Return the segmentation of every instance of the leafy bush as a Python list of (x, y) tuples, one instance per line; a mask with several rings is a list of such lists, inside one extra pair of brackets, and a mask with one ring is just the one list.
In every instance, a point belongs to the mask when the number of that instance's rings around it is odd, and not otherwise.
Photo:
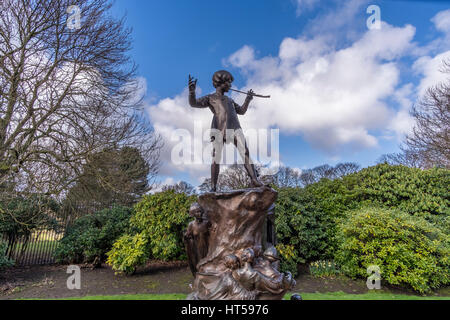
[(280, 264), (280, 270), (281, 272), (285, 272), (289, 271), (294, 277), (297, 275), (297, 271), (298, 271), (297, 267), (299, 259), (296, 252), (294, 247), (290, 245), (285, 245), (281, 243), (276, 245), (276, 248), (278, 252), (281, 259)]
[[(335, 217), (328, 208), (329, 204), (314, 193), (312, 188), (285, 188), (279, 190), (278, 198), (276, 204), (276, 229), (278, 242), (284, 245), (288, 245), (293, 246), (296, 256), (296, 263), (303, 263), (313, 261), (320, 259), (332, 258), (335, 247), (334, 237), (335, 231)], [(333, 181), (324, 180), (318, 184), (331, 183)], [(293, 272), (294, 268), (289, 271)]]
[[(124, 271), (128, 273), (133, 272), (136, 267), (144, 263), (151, 258), (168, 261), (186, 259), (186, 255), (183, 240), (183, 233), (188, 223), (191, 219), (188, 213), (190, 205), (197, 200), (195, 196), (188, 196), (183, 193), (177, 193), (173, 190), (169, 190), (155, 194), (144, 196), (142, 200), (136, 205), (134, 214), (130, 220), (130, 225), (135, 232), (130, 235), (124, 236), (115, 244), (113, 248), (108, 254), (108, 262), (115, 270)], [(135, 251), (134, 244), (139, 242), (139, 252)]]
[(335, 260), (347, 276), (367, 278), (367, 266), (376, 264), (380, 267), (382, 280), (394, 285), (406, 285), (419, 292), (423, 293), (443, 285), (450, 284), (450, 241), (448, 235), (422, 217), (414, 216), (399, 210), (390, 210), (379, 208), (365, 208), (349, 212), (346, 219), (342, 219), (339, 228), (338, 236), (340, 244)]
[(6, 243), (0, 242), (0, 269), (12, 266), (14, 265), (14, 261), (13, 261), (6, 256), (7, 245)]
[(303, 191), (314, 198), (314, 211), (322, 211), (333, 218), (341, 217), (344, 212), (370, 206), (397, 209), (410, 214), (424, 217), (429, 221), (435, 223), (444, 230), (448, 230), (448, 216), (450, 216), (450, 194), (447, 189), (450, 184), (450, 170), (439, 168), (424, 170), (402, 166), (393, 166), (386, 164), (379, 165), (367, 168), (355, 173), (333, 180), (323, 179), (319, 182), (308, 186)]
[(115, 240), (128, 230), (129, 226), (129, 220), (132, 214), (131, 208), (117, 206), (110, 209), (104, 209), (93, 214), (84, 216), (76, 220), (68, 229), (65, 236), (61, 240), (55, 254), (58, 262), (65, 263), (90, 263), (99, 264), (106, 260), (106, 254), (112, 247)]
[[(413, 216), (422, 217), (437, 227), (448, 236), (450, 228), (450, 194), (447, 189), (450, 184), (450, 171), (445, 169), (420, 170), (401, 166), (393, 166), (385, 164), (380, 164), (334, 180), (323, 179), (304, 188), (286, 188), (280, 189), (276, 206), (276, 228), (278, 240), (281, 244), (294, 246), (297, 257), (297, 263), (301, 263), (332, 259), (339, 243), (336, 236), (338, 220), (345, 216), (346, 212), (372, 206), (388, 209), (398, 209)], [(286, 261), (286, 265), (291, 264), (292, 271), (294, 263)]]
[(386, 208), (396, 208), (402, 211), (410, 214), (424, 217), (431, 221), (433, 215), (442, 218), (450, 215), (450, 194), (447, 189), (450, 184), (450, 170), (441, 168), (437, 168), (426, 170), (401, 166), (393, 166), (386, 164), (381, 164), (376, 166), (367, 168), (357, 173), (344, 177), (342, 181), (345, 187), (345, 197), (349, 208), (373, 206), (378, 206)]
[(107, 262), (112, 265), (115, 270), (129, 274), (134, 273), (136, 266), (144, 264), (149, 258), (148, 238), (145, 233), (140, 233), (133, 236), (128, 234), (122, 236), (113, 244), (113, 248), (108, 254), (108, 258)]
[(183, 240), (183, 233), (188, 223), (191, 219), (188, 213), (192, 203), (196, 201), (196, 196), (188, 196), (183, 193), (176, 193), (172, 190), (170, 190), (153, 195), (145, 196), (142, 201), (135, 206), (135, 213), (131, 219), (131, 225), (135, 228), (148, 235), (152, 258), (164, 260), (177, 260), (186, 258)]
[(34, 231), (46, 229), (58, 231), (59, 226), (54, 216), (58, 210), (59, 207), (56, 201), (46, 196), (35, 194), (27, 197), (19, 196), (12, 198), (6, 198), (0, 197), (0, 232), (6, 235), (10, 241), (14, 242), (17, 239), (21, 237), (29, 238)]

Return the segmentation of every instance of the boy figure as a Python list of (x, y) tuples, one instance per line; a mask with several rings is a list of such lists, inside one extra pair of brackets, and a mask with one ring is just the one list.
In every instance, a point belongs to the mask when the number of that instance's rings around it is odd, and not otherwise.
[(185, 245), (188, 256), (188, 261), (190, 269), (194, 276), (197, 272), (197, 265), (200, 260), (207, 256), (208, 250), (208, 239), (210, 223), (204, 216), (204, 211), (197, 202), (192, 204), (189, 211), (189, 215), (195, 218), (195, 221), (190, 222), (185, 233), (184, 238)]
[[(195, 91), (196, 87), (197, 79), (194, 80), (189, 74), (189, 103), (191, 107), (198, 108), (210, 108), (214, 115), (211, 127), (212, 131), (211, 140), (213, 143), (213, 160), (211, 166), (211, 175), (212, 191), (216, 192), (220, 168), (219, 162), (222, 157), (222, 151), (224, 144), (232, 142), (237, 148), (241, 156), (244, 160), (244, 166), (250, 178), (253, 187), (259, 187), (264, 185), (259, 180), (254, 166), (250, 158), (248, 149), (237, 115), (244, 115), (248, 108), (250, 102), (253, 98), (253, 91), (249, 90), (244, 104), (240, 106), (230, 98), (223, 94), (228, 92), (234, 79), (229, 71), (221, 70), (214, 73), (212, 80), (213, 86), (217, 89), (215, 93), (196, 99)], [(230, 130), (232, 134), (230, 138)]]

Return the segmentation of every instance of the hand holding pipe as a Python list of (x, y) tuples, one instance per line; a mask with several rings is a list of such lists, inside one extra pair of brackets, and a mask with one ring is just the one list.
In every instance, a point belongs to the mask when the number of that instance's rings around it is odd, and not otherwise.
[(248, 94), (255, 97), (266, 98), (270, 98), (270, 95), (264, 96), (265, 95), (260, 95), (258, 94), (245, 92), (230, 88), (231, 91), (234, 91), (239, 93)]

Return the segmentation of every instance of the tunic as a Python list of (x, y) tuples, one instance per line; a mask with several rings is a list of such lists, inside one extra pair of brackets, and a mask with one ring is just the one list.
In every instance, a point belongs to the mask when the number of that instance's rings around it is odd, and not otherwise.
[[(242, 115), (246, 113), (249, 104), (244, 104), (244, 106), (240, 106), (232, 99), (224, 95), (224, 96), (214, 93), (195, 100), (193, 97), (190, 97), (190, 106), (197, 108), (205, 108), (209, 107), (214, 115), (212, 120), (211, 129), (219, 130), (222, 135), (224, 142), (233, 142), (231, 141), (226, 141), (226, 130), (236, 130), (241, 129), (240, 123), (237, 114)], [(211, 134), (211, 140), (214, 141), (213, 131)]]

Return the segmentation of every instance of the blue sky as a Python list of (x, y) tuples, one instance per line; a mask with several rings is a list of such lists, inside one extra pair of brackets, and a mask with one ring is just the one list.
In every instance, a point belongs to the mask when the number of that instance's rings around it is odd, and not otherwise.
[[(269, 101), (254, 101), (254, 110), (240, 117), (243, 127), (259, 125), (264, 128), (280, 128), (280, 160), (285, 165), (298, 168), (310, 168), (324, 163), (333, 164), (345, 161), (357, 162), (364, 167), (373, 165), (382, 154), (396, 152), (403, 136), (413, 124), (407, 114), (408, 106), (416, 101), (426, 85), (442, 81), (441, 74), (433, 71), (441, 58), (449, 56), (450, 20), (450, 1), (367, 1), (363, 0), (341, 1), (294, 0), (196, 1), (171, 0), (167, 1), (117, 0), (113, 8), (113, 15), (120, 16), (126, 14), (128, 26), (133, 29), (133, 48), (131, 55), (139, 66), (138, 73), (146, 88), (146, 110), (150, 120), (166, 141), (166, 150), (162, 155), (161, 182), (170, 183), (185, 180), (196, 186), (201, 178), (209, 175), (207, 166), (175, 166), (170, 164), (170, 129), (183, 128), (191, 129), (188, 124), (194, 116), (201, 117), (208, 125), (212, 115), (209, 110), (191, 110), (185, 100), (188, 74), (192, 74), (199, 79), (197, 92), (208, 93), (214, 90), (210, 80), (213, 72), (224, 68), (232, 72), (235, 77), (234, 87), (244, 89), (252, 88), (275, 97)], [(368, 30), (366, 8), (373, 4), (380, 6), (382, 25), (381, 30)], [(244, 96), (233, 95), (237, 102), (243, 102)]]

